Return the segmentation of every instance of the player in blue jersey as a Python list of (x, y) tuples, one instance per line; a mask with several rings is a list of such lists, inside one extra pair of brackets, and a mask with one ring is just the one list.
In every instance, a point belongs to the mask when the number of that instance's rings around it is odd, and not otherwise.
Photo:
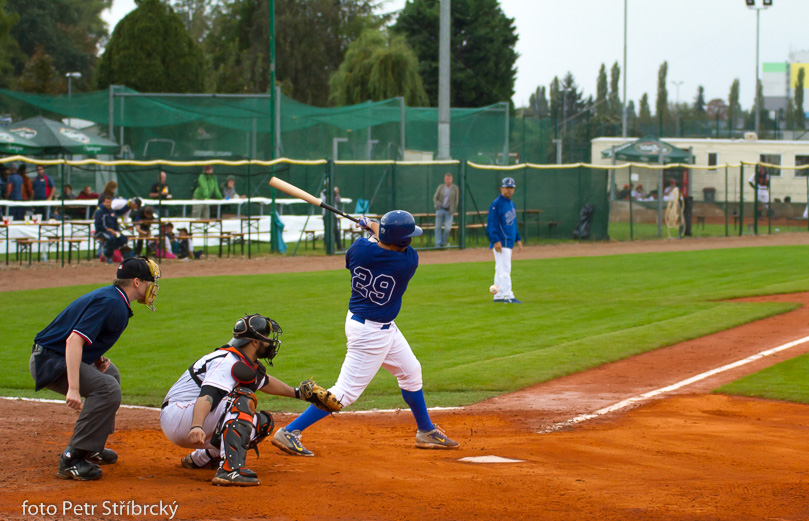
[(489, 248), (493, 250), (495, 261), (495, 271), (494, 284), (498, 289), (493, 299), (493, 303), (504, 303), (521, 304), (522, 302), (516, 299), (512, 290), (511, 271), (512, 252), (515, 245), (521, 252), (522, 244), (517, 225), (516, 210), (512, 197), (516, 188), (516, 184), (513, 178), (507, 177), (502, 180), (500, 189), (501, 193), (491, 204), (488, 212), (487, 225), (487, 232), (490, 242)]
[(105, 447), (107, 438), (114, 430), (116, 413), (121, 402), (120, 374), (116, 366), (104, 355), (117, 341), (127, 326), (132, 313), (131, 301), (141, 302), (154, 311), (153, 303), (157, 294), (160, 269), (152, 260), (131, 258), (119, 264), (113, 285), (95, 290), (78, 298), (69, 305), (44, 329), (36, 335), (29, 363), (30, 372), (36, 383), (36, 390), (47, 388), (66, 396), (66, 405), (80, 413), (67, 448), (60, 457), (57, 477), (84, 481), (101, 479), (102, 473), (98, 464), (112, 464), (118, 460), (117, 453)]
[[(337, 382), (329, 389), (345, 407), (356, 401), (382, 366), (396, 377), (404, 399), (410, 408), (417, 422), (416, 447), (427, 449), (457, 449), (460, 444), (448, 438), (442, 430), (431, 422), (423, 394), (421, 366), (408, 343), (394, 321), (400, 311), (403, 295), (418, 266), (418, 253), (410, 246), (411, 238), (422, 234), (412, 215), (405, 211), (397, 210), (384, 214), (379, 223), (363, 218), (359, 225), (373, 233), (373, 239), (359, 238), (346, 253), (346, 268), (351, 272), (351, 293), (345, 325), (347, 352)], [(284, 428), (279, 429), (274, 436), (273, 444), (287, 453), (302, 456), (314, 456), (301, 444), (301, 431), (330, 414), (311, 405), (306, 411)]]

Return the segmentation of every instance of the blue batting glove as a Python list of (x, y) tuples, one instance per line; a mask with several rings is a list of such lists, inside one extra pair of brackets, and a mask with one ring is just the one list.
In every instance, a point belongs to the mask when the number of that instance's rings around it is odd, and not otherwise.
[(374, 220), (366, 217), (361, 217), (358, 223), (359, 227), (367, 230), (371, 230), (370, 225), (370, 223), (375, 222)]

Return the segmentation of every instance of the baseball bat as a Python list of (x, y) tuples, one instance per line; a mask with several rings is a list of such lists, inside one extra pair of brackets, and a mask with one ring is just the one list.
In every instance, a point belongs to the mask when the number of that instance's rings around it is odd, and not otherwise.
[(291, 196), (298, 198), (315, 206), (323, 208), (340, 216), (359, 224), (359, 220), (332, 206), (322, 201), (318, 198), (287, 182), (273, 176), (269, 182), (270, 186), (274, 187)]

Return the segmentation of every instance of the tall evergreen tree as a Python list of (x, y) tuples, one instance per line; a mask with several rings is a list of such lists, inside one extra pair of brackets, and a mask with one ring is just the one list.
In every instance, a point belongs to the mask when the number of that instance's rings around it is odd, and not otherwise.
[(610, 72), (610, 81), (609, 104), (611, 114), (616, 117), (620, 118), (622, 115), (622, 106), (619, 88), (621, 70), (617, 60), (613, 65)]
[(705, 115), (706, 111), (706, 103), (704, 93), (704, 88), (701, 84), (698, 89), (694, 104), (694, 111), (697, 116)]
[(408, 106), (427, 106), (427, 99), (418, 70), (418, 60), (401, 34), (391, 35), (386, 31), (369, 29), (356, 40), (350, 44), (345, 59), (337, 71), (330, 79), (330, 100), (337, 105), (346, 105), (362, 103), (368, 100), (378, 101), (403, 95)]
[(596, 107), (595, 109), (599, 116), (605, 116), (609, 114), (610, 110), (608, 103), (608, 89), (606, 69), (605, 65), (602, 63), (598, 73), (596, 91), (597, 93), (595, 103)]
[(641, 98), (639, 107), (638, 122), (640, 125), (647, 126), (652, 123), (652, 117), (649, 104), (648, 95), (647, 93), (644, 93)]
[(171, 7), (182, 19), (188, 33), (197, 44), (202, 44), (210, 29), (212, 19), (214, 11), (221, 8), (221, 0), (163, 0), (165, 4)]
[(138, 7), (119, 22), (100, 61), (98, 85), (102, 89), (112, 84), (121, 84), (142, 92), (201, 92), (204, 84), (203, 74), (204, 60), (202, 52), (186, 31), (181, 18), (158, 0), (140, 0)]
[(667, 61), (664, 61), (659, 68), (656, 107), (656, 115), (658, 122), (659, 132), (662, 132), (663, 126), (668, 118), (668, 102), (667, 79), (667, 70), (668, 66)]
[(536, 88), (536, 92), (529, 97), (529, 103), (531, 111), (534, 115), (540, 118), (547, 118), (550, 112), (549, 105), (546, 93), (546, 89), (543, 85)]
[(19, 14), (7, 12), (5, 5), (7, 0), (0, 0), (0, 88), (9, 87), (13, 73), (12, 63), (15, 61), (21, 61), (22, 54), (16, 41), (10, 34), (11, 28), (16, 24), (19, 19)]
[(737, 121), (741, 113), (740, 100), (739, 102), (740, 82), (737, 77), (732, 83), (729, 94), (728, 101), (727, 118), (730, 131), (736, 128)]
[[(478, 107), (511, 100), (514, 93), (517, 54), (514, 48), (518, 38), (513, 19), (506, 17), (497, 0), (453, 0), (451, 4), (451, 23), (452, 27), (450, 47), (451, 77), (451, 105), (458, 107)], [(436, 107), (438, 99), (438, 73), (440, 0), (410, 0), (405, 4), (393, 28), (397, 32), (404, 33), (419, 59), (421, 76), (431, 105)]]
[(553, 121), (561, 122), (562, 114), (562, 106), (561, 104), (562, 100), (560, 90), (560, 83), (558, 77), (554, 77), (551, 83), (549, 91), (550, 117)]
[(794, 99), (795, 121), (797, 128), (801, 129), (805, 129), (804, 95), (805, 68), (801, 67), (798, 73), (796, 81)]

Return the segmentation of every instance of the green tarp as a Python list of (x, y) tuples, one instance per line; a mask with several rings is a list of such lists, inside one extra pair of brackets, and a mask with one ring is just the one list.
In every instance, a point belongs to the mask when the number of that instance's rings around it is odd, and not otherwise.
[[(692, 154), (685, 150), (676, 147), (670, 144), (653, 137), (645, 137), (624, 145), (615, 149), (616, 160), (631, 162), (659, 163), (661, 154), (662, 154), (662, 163), (666, 164), (673, 163), (688, 163), (692, 162), (693, 158)], [(602, 152), (602, 158), (610, 158), (613, 150), (609, 149)]]

